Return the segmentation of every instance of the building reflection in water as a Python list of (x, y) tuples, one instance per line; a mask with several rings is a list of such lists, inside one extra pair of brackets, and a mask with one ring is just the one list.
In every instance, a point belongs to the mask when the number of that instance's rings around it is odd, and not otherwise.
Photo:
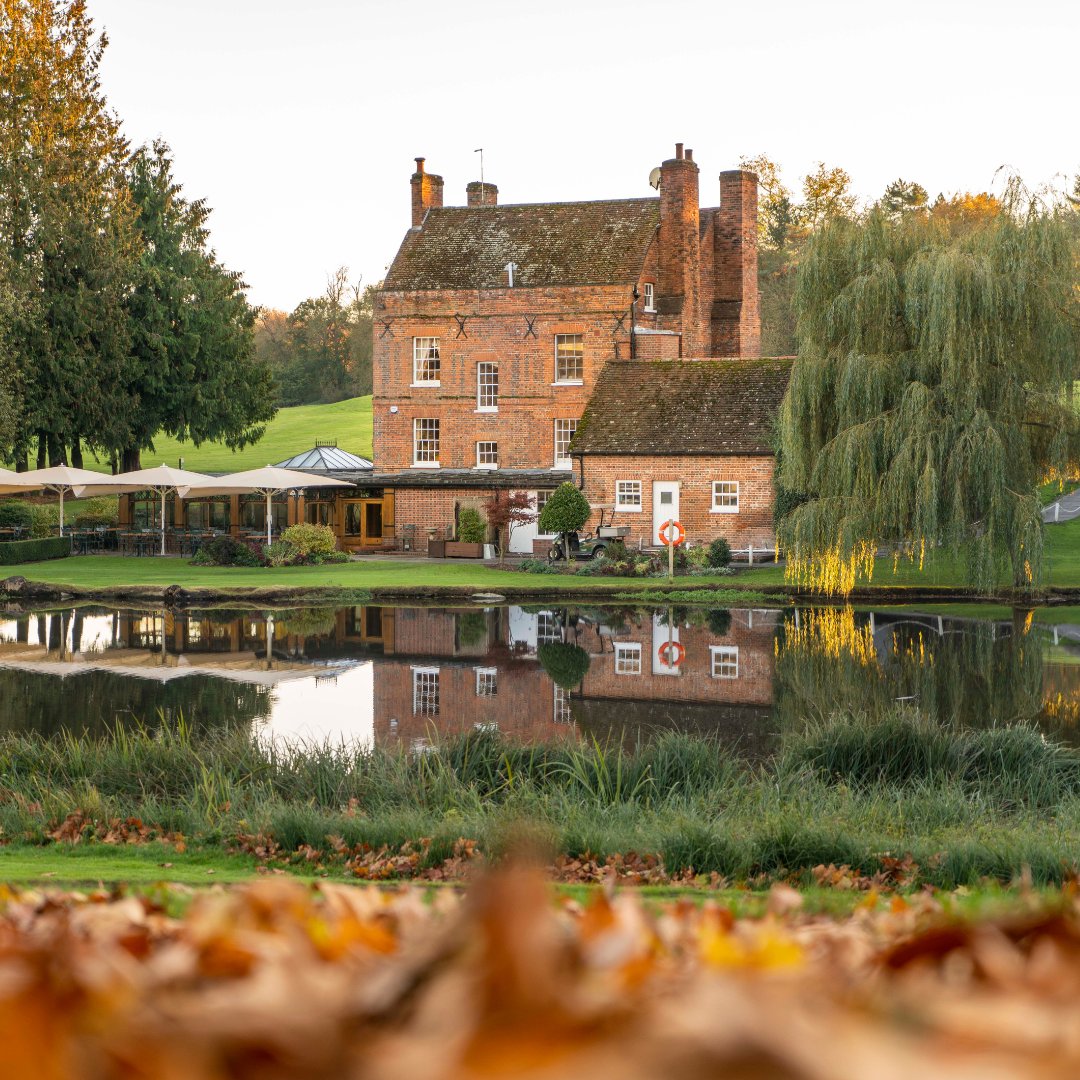
[(665, 729), (713, 734), (755, 756), (769, 752), (780, 732), (839, 711), (868, 715), (907, 700), (942, 721), (975, 723), (1031, 717), (1074, 729), (1080, 724), (1080, 669), (1068, 651), (1080, 652), (1080, 627), (1039, 628), (1026, 618), (998, 622), (902, 612), (872, 614), (847, 610), (552, 608), (543, 607), (397, 608), (369, 605), (280, 611), (189, 612), (69, 609), (0, 620), (0, 730), (33, 730), (50, 734), (66, 728), (103, 731), (121, 721), (153, 724), (182, 715), (195, 727), (253, 726), (262, 737), (422, 748), (442, 735), (488, 729), (531, 741), (565, 738), (634, 740)]

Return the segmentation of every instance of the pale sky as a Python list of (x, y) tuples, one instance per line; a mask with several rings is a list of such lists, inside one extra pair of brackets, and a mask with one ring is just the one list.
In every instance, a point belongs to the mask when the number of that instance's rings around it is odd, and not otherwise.
[(770, 154), (793, 189), (818, 160), (847, 168), (861, 197), (872, 200), (897, 176), (919, 181), (930, 193), (993, 189), (999, 166), (1011, 167), (1033, 186), (1056, 185), (1080, 170), (1076, 123), (1080, 87), (1075, 76), (1080, 7), (1076, 0), (862, 2), (638, 0), (547, 0), (543, 3), (442, 0), (88, 0), (89, 13), (109, 37), (102, 87), (134, 144), (162, 136), (173, 148), (177, 176), (187, 195), (208, 200), (212, 241), (227, 267), (243, 272), (252, 302), (287, 310), (324, 289), (327, 276), (340, 264), (368, 283), (381, 279), (409, 225), (409, 179), (417, 155), (445, 179), (447, 205), (464, 204), (466, 183), (480, 177), (478, 147), (484, 147), (484, 178), (498, 185), (501, 203), (649, 196), (648, 172), (683, 141), (701, 167), (702, 205), (716, 205), (717, 175), (744, 155)]

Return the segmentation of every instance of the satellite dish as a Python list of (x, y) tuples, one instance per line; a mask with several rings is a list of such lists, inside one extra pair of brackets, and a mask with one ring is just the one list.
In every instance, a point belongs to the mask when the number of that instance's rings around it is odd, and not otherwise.
[(654, 167), (649, 174), (649, 184), (654, 189), (659, 189), (661, 182), (661, 167)]

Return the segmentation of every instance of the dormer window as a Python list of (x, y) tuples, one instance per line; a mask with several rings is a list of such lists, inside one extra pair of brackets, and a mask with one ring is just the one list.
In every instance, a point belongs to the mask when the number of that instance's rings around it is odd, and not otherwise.
[(645, 282), (643, 287), (644, 289), (644, 299), (643, 310), (646, 312), (655, 312), (655, 295), (654, 284), (651, 282)]

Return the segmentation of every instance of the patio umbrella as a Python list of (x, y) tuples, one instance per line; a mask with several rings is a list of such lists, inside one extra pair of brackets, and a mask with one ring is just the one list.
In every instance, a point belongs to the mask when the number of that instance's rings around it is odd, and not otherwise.
[(267, 544), (271, 544), (272, 532), (272, 496), (282, 492), (317, 487), (351, 487), (349, 482), (309, 473), (272, 466), (215, 477), (207, 477), (204, 481), (179, 490), (180, 497), (185, 498), (224, 494), (260, 494), (266, 497)]
[(109, 478), (103, 474), (84, 469), (61, 465), (14, 474), (23, 478), (25, 487), (34, 487), (59, 493), (59, 516), (60, 536), (64, 535), (64, 497), (66, 492), (71, 492), (77, 495), (83, 494), (83, 490), (89, 486), (96, 485)]
[(161, 497), (161, 555), (165, 554), (166, 527), (165, 522), (166, 500), (167, 494), (174, 491), (183, 499), (181, 490), (191, 485), (214, 479), (205, 474), (176, 468), (166, 465), (152, 467), (109, 476), (96, 474), (96, 483), (85, 493), (94, 494), (152, 491)]
[(23, 478), (28, 474), (0, 468), (0, 494), (10, 494), (32, 490), (39, 490), (44, 486), (40, 483), (35, 481), (26, 482)]

